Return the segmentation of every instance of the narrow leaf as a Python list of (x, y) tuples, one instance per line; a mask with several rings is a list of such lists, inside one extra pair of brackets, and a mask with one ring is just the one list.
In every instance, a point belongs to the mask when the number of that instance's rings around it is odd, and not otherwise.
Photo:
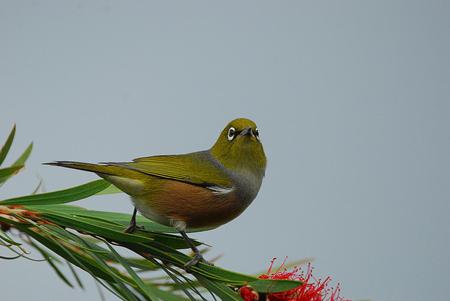
[(0, 240), (2, 240), (9, 244), (17, 246), (19, 246), (22, 244), (20, 243), (15, 241), (6, 233), (0, 229)]
[(63, 273), (57, 266), (53, 260), (52, 256), (46, 251), (33, 242), (30, 241), (30, 243), (46, 260), (49, 264), (50, 266), (55, 272), (60, 279), (65, 283), (72, 288), (74, 287), (72, 284)]
[(32, 151), (33, 147), (33, 143), (30, 143), (29, 145), (18, 159), (14, 162), (12, 166), (15, 166), (24, 165), (24, 164), (30, 155)]
[(66, 261), (66, 263), (69, 268), (70, 269), (73, 276), (75, 280), (80, 288), (84, 289), (84, 286), (76, 271), (75, 270), (75, 269), (72, 264), (68, 261)]
[(99, 192), (105, 189), (111, 184), (103, 180), (97, 180), (85, 184), (62, 190), (46, 193), (25, 196), (13, 198), (1, 201), (0, 202), (1, 205), (36, 205), (59, 204), (66, 203), (75, 201), (86, 198)]
[(5, 143), (0, 150), (0, 165), (3, 163), (9, 151), (11, 146), (14, 139), (15, 134), (16, 130), (16, 126), (14, 125)]
[(255, 291), (265, 293), (270, 293), (281, 292), (289, 290), (297, 287), (303, 284), (302, 283), (302, 282), (291, 280), (272, 280), (260, 279), (258, 280), (249, 282), (248, 285), (252, 287)]
[[(26, 207), (31, 210), (35, 210), (43, 212), (65, 213), (66, 215), (75, 216), (92, 217), (101, 220), (106, 220), (110, 222), (115, 224), (120, 225), (125, 229), (129, 224), (131, 218), (131, 214), (122, 213), (101, 211), (91, 210), (87, 210), (81, 207), (70, 205), (33, 205)], [(136, 218), (138, 226), (143, 226), (146, 231), (161, 233), (179, 233), (174, 228), (162, 225), (145, 218), (141, 216), (137, 216)]]
[(109, 187), (104, 190), (97, 193), (97, 195), (115, 194), (119, 193), (123, 193), (123, 191), (116, 187), (117, 186), (111, 185)]
[(115, 240), (119, 240), (124, 242), (137, 243), (145, 243), (149, 241), (147, 237), (135, 234), (130, 234), (124, 233), (122, 227), (116, 226), (98, 221), (86, 219), (81, 217), (73, 218), (66, 216), (62, 214), (45, 214), (46, 218), (57, 224), (65, 226), (81, 232), (87, 233), (104, 237), (108, 239)]
[(123, 266), (134, 281), (136, 285), (140, 288), (143, 293), (152, 300), (155, 300), (159, 299), (156, 294), (155, 291), (156, 289), (149, 285), (147, 285), (141, 280), (137, 274), (129, 265), (115, 250), (110, 244), (105, 241), (106, 244), (118, 262)]
[(235, 292), (224, 284), (220, 282), (216, 281), (200, 276), (196, 276), (200, 283), (209, 290), (216, 295), (223, 301), (242, 301), (241, 297)]
[(0, 184), (5, 182), (7, 180), (12, 176), (20, 171), (24, 166), (23, 165), (19, 165), (17, 166), (13, 166), (5, 168), (1, 168), (0, 171)]

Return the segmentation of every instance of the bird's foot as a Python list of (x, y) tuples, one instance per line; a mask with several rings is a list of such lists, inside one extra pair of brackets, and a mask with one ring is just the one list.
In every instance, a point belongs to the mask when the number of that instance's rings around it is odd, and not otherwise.
[(206, 261), (200, 253), (200, 252), (196, 253), (195, 253), (194, 257), (185, 264), (184, 263), (184, 267), (186, 271), (189, 271), (191, 267), (196, 265), (200, 262), (201, 262), (208, 265), (214, 265), (213, 263)]
[(133, 233), (137, 230), (144, 230), (144, 227), (143, 226), (139, 226), (135, 224), (130, 224), (124, 231), (125, 233), (129, 233), (129, 234)]

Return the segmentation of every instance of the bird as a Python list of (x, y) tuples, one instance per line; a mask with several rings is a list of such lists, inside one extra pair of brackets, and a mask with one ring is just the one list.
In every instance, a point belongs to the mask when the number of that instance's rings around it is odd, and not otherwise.
[(137, 211), (146, 218), (161, 224), (173, 227), (179, 232), (193, 252), (193, 256), (185, 265), (186, 270), (201, 262), (208, 263), (203, 257), (198, 249), (186, 233), (194, 231), (204, 231), (216, 228), (238, 217), (252, 202), (256, 197), (260, 189), (265, 173), (267, 162), (266, 156), (260, 138), (259, 130), (252, 120), (245, 118), (237, 118), (228, 123), (222, 131), (214, 144), (209, 149), (190, 153), (171, 155), (159, 155), (137, 158), (129, 162), (104, 162), (96, 164), (72, 161), (54, 161), (45, 164), (87, 171), (95, 173), (131, 197), (134, 208), (130, 223), (124, 232), (131, 233), (137, 229), (136, 218)]

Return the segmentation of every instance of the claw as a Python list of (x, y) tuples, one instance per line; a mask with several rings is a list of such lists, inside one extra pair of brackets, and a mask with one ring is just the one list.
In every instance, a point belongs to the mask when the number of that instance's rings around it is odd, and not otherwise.
[(186, 270), (190, 270), (191, 267), (196, 265), (201, 261), (205, 261), (202, 255), (198, 254), (194, 254), (196, 255), (184, 265), (184, 266)]
[(180, 233), (183, 237), (194, 253), (194, 257), (185, 264), (184, 265), (185, 270), (188, 272), (192, 266), (194, 266), (201, 262), (208, 265), (213, 265), (213, 264), (205, 260), (198, 249), (196, 247), (194, 243), (189, 238), (184, 230), (179, 230)]
[(142, 226), (138, 226), (135, 224), (130, 224), (124, 231), (124, 233), (129, 233), (129, 234), (133, 233), (137, 230), (144, 230), (144, 227)]
[(136, 221), (136, 216), (137, 210), (138, 209), (134, 208), (131, 220), (129, 226), (123, 231), (126, 233), (132, 233), (136, 231), (137, 230), (142, 230), (145, 228), (141, 226), (137, 226)]
[(200, 262), (201, 262), (208, 265), (214, 265), (213, 263), (206, 261), (200, 253), (195, 253), (194, 257), (186, 263), (184, 265), (185, 270), (188, 271), (189, 271), (191, 267), (196, 265)]

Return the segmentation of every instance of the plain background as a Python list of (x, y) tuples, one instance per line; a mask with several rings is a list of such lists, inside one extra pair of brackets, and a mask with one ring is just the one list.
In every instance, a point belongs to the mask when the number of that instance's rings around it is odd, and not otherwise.
[[(33, 140), (36, 145), (26, 170), (1, 188), (0, 198), (30, 193), (42, 178), (48, 191), (67, 187), (95, 179), (92, 174), (40, 165), (52, 160), (121, 161), (144, 155), (180, 153), (209, 148), (228, 121), (241, 116), (253, 119), (258, 123), (269, 162), (267, 174), (258, 198), (238, 219), (216, 230), (192, 235), (214, 246), (209, 256), (223, 254), (220, 266), (248, 273), (265, 270), (272, 257), (295, 259), (313, 257), (317, 276), (332, 276), (334, 283), (341, 282), (344, 297), (353, 299), (392, 300), (448, 300), (448, 284), (450, 280), (450, 158), (450, 5), (447, 1), (225, 1), (16, 1), (1, 0), (0, 6), (0, 138), (4, 140), (13, 123), (18, 123), (17, 139), (9, 163)], [(0, 265), (0, 287), (2, 300), (95, 300), (99, 297), (92, 280), (84, 275), (86, 291), (66, 287), (45, 263), (1, 260)], [(130, 201), (123, 195), (92, 197), (81, 203), (84, 207), (132, 213)]]

